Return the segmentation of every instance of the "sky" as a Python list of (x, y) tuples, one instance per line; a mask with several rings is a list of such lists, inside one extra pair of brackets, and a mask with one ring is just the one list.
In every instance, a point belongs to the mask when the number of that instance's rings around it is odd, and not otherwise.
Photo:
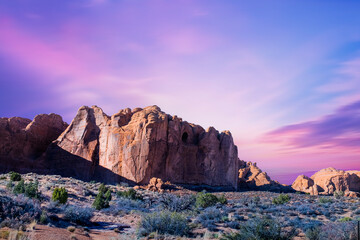
[(300, 173), (308, 175), (323, 168), (330, 167), (360, 170), (360, 1), (297, 0), (272, 1), (156, 0), (141, 1), (137, 0), (0, 0), (0, 117), (18, 116), (31, 118), (40, 113), (56, 113), (62, 115), (65, 121), (70, 122), (81, 105), (98, 105), (110, 116), (121, 109), (158, 105), (164, 112), (181, 117), (186, 121), (202, 125), (205, 129), (211, 125), (221, 131), (230, 130), (237, 145), (240, 159), (255, 162), (274, 179), (289, 185)]

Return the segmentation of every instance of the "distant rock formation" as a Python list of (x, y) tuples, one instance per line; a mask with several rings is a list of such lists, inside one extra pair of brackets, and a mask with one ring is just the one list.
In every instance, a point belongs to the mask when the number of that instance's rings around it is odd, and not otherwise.
[(262, 187), (266, 190), (279, 190), (283, 186), (272, 180), (254, 164), (239, 160), (237, 148), (229, 131), (219, 132), (212, 127), (205, 130), (201, 126), (186, 122), (176, 116), (172, 116), (161, 111), (160, 107), (152, 106), (144, 108), (124, 109), (111, 116), (106, 115), (98, 106), (89, 107), (83, 106), (78, 111), (70, 125), (66, 124), (58, 114), (42, 114), (35, 117), (33, 121), (22, 118), (0, 118), (0, 172), (8, 171), (31, 172), (55, 174), (89, 180), (96, 180), (106, 182), (114, 182), (125, 181), (136, 184), (147, 185), (153, 177), (176, 184), (207, 186), (235, 189), (241, 188), (248, 189)]
[(276, 181), (271, 180), (271, 179), (267, 174), (266, 172), (262, 172), (262, 170), (261, 169), (257, 167), (256, 163), (241, 161), (239, 172), (239, 189), (255, 189), (264, 190), (277, 191), (288, 192), (292, 189), (285, 185), (283, 185)]
[(0, 171), (4, 172), (12, 170), (16, 170), (23, 172), (35, 171), (41, 169), (45, 170), (43, 163), (41, 160), (49, 144), (54, 140), (66, 129), (67, 125), (62, 119), (61, 116), (54, 114), (40, 114), (35, 117), (33, 121), (29, 119), (17, 117), (7, 118), (0, 118)]
[(313, 195), (326, 194), (332, 194), (336, 191), (343, 191), (345, 194), (345, 196), (355, 196), (360, 195), (360, 171), (347, 171), (339, 170), (332, 168), (327, 168), (319, 171), (309, 178), (303, 175), (298, 176), (292, 185), (293, 190), (309, 193)]

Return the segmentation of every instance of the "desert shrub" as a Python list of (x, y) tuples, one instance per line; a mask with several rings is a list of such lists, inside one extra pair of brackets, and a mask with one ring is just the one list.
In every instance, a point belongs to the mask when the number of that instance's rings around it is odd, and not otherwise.
[(344, 196), (344, 192), (342, 191), (334, 191), (333, 196), (337, 199), (339, 199)]
[(228, 221), (230, 222), (226, 222), (225, 225), (227, 227), (234, 229), (239, 229), (240, 227), (240, 223), (236, 221)]
[(16, 194), (26, 194), (24, 195), (30, 198), (39, 198), (40, 196), (40, 194), (38, 190), (38, 182), (32, 183), (31, 182), (26, 184), (25, 184), (23, 179), (21, 179), (15, 186), (13, 189), (13, 193)]
[(104, 184), (101, 184), (100, 188), (99, 186), (99, 192), (96, 197), (93, 203), (93, 207), (97, 210), (100, 210), (104, 208), (108, 208), (110, 206), (109, 203), (111, 200), (111, 190), (107, 188)]
[(227, 200), (224, 194), (222, 194), (219, 198), (218, 196), (218, 201), (219, 203), (224, 205), (227, 204)]
[(196, 222), (202, 223), (201, 224), (201, 225), (211, 231), (212, 231), (216, 230), (216, 226), (215, 224), (220, 221), (223, 215), (221, 211), (215, 207), (209, 207), (205, 209), (197, 216)]
[[(201, 192), (196, 195), (196, 201), (195, 203), (197, 207), (206, 208), (214, 205), (219, 202), (219, 198), (216, 196), (210, 193)], [(226, 203), (227, 201), (225, 197), (221, 197), (223, 198), (220, 200), (223, 205), (224, 201)]]
[(32, 222), (39, 219), (41, 212), (39, 205), (31, 199), (25, 197), (21, 195), (14, 198), (0, 196), (0, 227), (5, 227), (16, 228), (18, 229), (19, 227)]
[(347, 222), (352, 221), (352, 218), (348, 217), (344, 217), (338, 220), (340, 222)]
[(13, 189), (13, 193), (16, 194), (21, 194), (25, 193), (25, 184), (23, 179), (21, 179), (15, 186)]
[[(149, 211), (146, 207), (144, 203), (144, 202), (137, 200), (133, 200), (126, 198), (119, 198), (114, 206), (114, 209), (110, 209), (108, 210), (114, 213), (117, 213), (121, 211), (126, 213), (130, 213), (132, 211), (136, 211), (147, 212)], [(112, 206), (111, 208), (113, 208)]]
[(307, 215), (312, 215), (316, 214), (315, 206), (311, 204), (304, 204), (306, 205), (301, 205), (296, 209), (300, 214)]
[(257, 205), (260, 203), (260, 197), (259, 196), (255, 196), (252, 200), (252, 204), (253, 202), (256, 206)]
[(52, 201), (62, 203), (60, 204), (65, 204), (67, 202), (68, 196), (67, 190), (63, 187), (60, 188), (56, 187), (53, 192), (52, 197)]
[(324, 197), (320, 197), (322, 198), (319, 198), (319, 203), (325, 204), (327, 203), (331, 203), (334, 201), (330, 198)]
[(66, 207), (64, 212), (65, 216), (66, 219), (72, 222), (80, 224), (84, 224), (88, 223), (93, 215), (93, 209), (91, 208), (85, 207), (85, 208), (77, 206), (70, 205)]
[(155, 212), (150, 214), (144, 215), (139, 223), (139, 227), (138, 231), (141, 236), (146, 236), (153, 232), (156, 232), (160, 234), (166, 234), (180, 236), (184, 236), (188, 235), (189, 231), (188, 221), (184, 215), (176, 212), (163, 211), (161, 212)]
[(320, 227), (320, 231), (319, 238), (321, 240), (329, 240), (327, 239), (336, 240), (353, 240), (357, 239), (357, 235), (356, 231), (357, 229), (356, 222), (343, 222), (341, 223), (337, 222), (335, 223), (329, 223)]
[(316, 228), (309, 228), (305, 233), (307, 239), (312, 240), (320, 240), (320, 228), (318, 227), (314, 227)]
[(280, 204), (284, 204), (290, 201), (290, 196), (286, 194), (280, 194), (279, 196), (273, 199), (272, 203), (275, 204), (279, 205)]
[(117, 192), (117, 196), (123, 198), (127, 198), (133, 200), (143, 200), (143, 197), (139, 194), (135, 190), (131, 188), (131, 189), (123, 191), (119, 191)]
[(19, 173), (15, 172), (10, 172), (10, 180), (13, 181), (20, 181), (21, 179), (21, 175)]
[(33, 183), (31, 183), (31, 182), (27, 184), (25, 184), (25, 196), (29, 197), (30, 198), (40, 198), (40, 193), (38, 189), (38, 183), (37, 181)]
[(48, 216), (46, 212), (44, 211), (43, 210), (40, 216), (39, 221), (41, 224), (46, 224), (48, 221)]
[(164, 209), (175, 212), (179, 212), (187, 210), (191, 210), (195, 202), (195, 197), (192, 195), (178, 196), (171, 194), (163, 194), (160, 198), (161, 207)]
[(253, 240), (257, 239), (262, 240), (281, 240), (290, 239), (294, 236), (294, 232), (287, 232), (283, 229), (279, 223), (274, 220), (265, 218), (259, 219), (260, 218), (255, 218), (248, 221), (243, 225), (240, 226), (240, 231), (236, 233), (231, 234), (227, 234), (222, 238), (225, 240)]

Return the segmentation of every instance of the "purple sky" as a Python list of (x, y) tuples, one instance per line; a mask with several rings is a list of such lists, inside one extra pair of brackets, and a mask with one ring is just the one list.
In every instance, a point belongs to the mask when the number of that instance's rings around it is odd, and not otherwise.
[(360, 14), (360, 2), (354, 1), (167, 1), (60, 0), (56, 1), (40, 0), (13, 0), (0, 2), (0, 117), (20, 116), (32, 118), (37, 114), (54, 112), (62, 115), (69, 123), (81, 105), (99, 105), (109, 115), (127, 107), (143, 107), (156, 104), (164, 111), (205, 127), (213, 126), (220, 130), (230, 130), (239, 148), (239, 158), (248, 161), (254, 161), (273, 178), (289, 184), (299, 173), (316, 171), (329, 166), (344, 169), (360, 169)]

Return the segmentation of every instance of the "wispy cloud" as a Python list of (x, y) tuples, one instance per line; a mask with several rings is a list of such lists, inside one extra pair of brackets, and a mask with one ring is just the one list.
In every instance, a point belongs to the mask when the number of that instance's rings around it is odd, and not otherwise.
[(357, 101), (340, 108), (334, 113), (323, 117), (317, 120), (285, 126), (266, 134), (262, 140), (263, 142), (272, 143), (280, 143), (291, 148), (299, 149), (300, 148), (314, 147), (314, 146), (323, 148), (344, 147), (360, 152), (360, 101)]

